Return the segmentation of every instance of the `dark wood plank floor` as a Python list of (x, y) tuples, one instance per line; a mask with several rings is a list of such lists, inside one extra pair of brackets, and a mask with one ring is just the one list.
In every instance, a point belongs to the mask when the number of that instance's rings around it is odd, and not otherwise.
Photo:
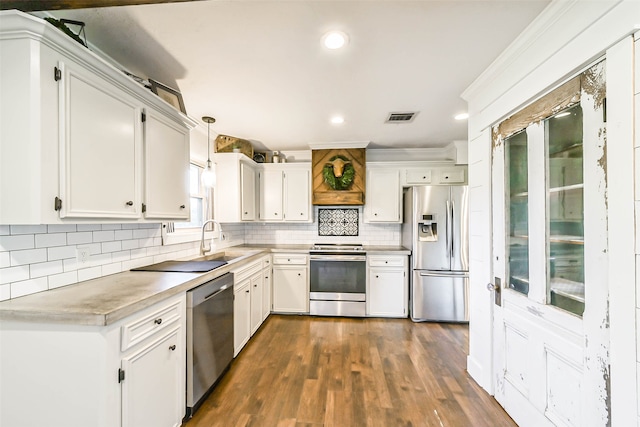
[(467, 325), (427, 323), (414, 323), (407, 319), (358, 319), (271, 315), (235, 360), (225, 376), (185, 427), (239, 426), (290, 427), (410, 426), (459, 427), (495, 427), (516, 425), (495, 401), (474, 382), (465, 371), (468, 335)]

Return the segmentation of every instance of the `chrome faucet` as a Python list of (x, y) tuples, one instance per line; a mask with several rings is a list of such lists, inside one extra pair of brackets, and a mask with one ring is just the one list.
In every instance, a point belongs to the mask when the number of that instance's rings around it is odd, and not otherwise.
[(202, 228), (201, 237), (200, 254), (201, 256), (205, 255), (205, 253), (210, 251), (211, 250), (211, 246), (208, 248), (205, 247), (204, 238), (205, 233), (205, 229), (208, 224), (212, 223), (218, 227), (218, 240), (222, 240), (222, 228), (220, 223), (216, 220), (211, 219), (204, 222)]

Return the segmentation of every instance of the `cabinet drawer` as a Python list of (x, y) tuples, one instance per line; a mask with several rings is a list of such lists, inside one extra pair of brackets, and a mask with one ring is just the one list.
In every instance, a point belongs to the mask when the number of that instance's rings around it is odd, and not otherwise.
[(456, 169), (454, 170), (444, 170), (440, 172), (439, 177), (439, 183), (465, 183), (465, 173), (464, 169)]
[(404, 266), (404, 257), (379, 257), (369, 256), (369, 266), (374, 267), (400, 267)]
[(307, 255), (301, 254), (294, 254), (296, 255), (288, 254), (277, 254), (273, 256), (273, 264), (285, 264), (306, 265), (307, 263)]
[(264, 258), (262, 264), (262, 269), (267, 268), (271, 266), (271, 257), (269, 256)]
[(426, 184), (431, 183), (431, 175), (432, 171), (430, 170), (413, 169), (413, 170), (410, 169), (406, 171), (406, 182), (409, 184)]
[(262, 269), (262, 260), (257, 260), (249, 264), (240, 268), (232, 270), (234, 274), (234, 283), (238, 283), (242, 281), (251, 276)]
[(121, 327), (121, 351), (125, 351), (130, 348), (143, 341), (157, 332), (166, 328), (174, 324), (180, 320), (181, 314), (181, 301), (177, 301), (134, 320), (126, 324)]

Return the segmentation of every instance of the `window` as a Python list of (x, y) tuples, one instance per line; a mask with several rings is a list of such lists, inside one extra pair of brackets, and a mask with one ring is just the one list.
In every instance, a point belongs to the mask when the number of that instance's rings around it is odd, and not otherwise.
[[(210, 195), (201, 183), (201, 176), (203, 168), (195, 164), (191, 164), (190, 169), (190, 221), (186, 222), (174, 222), (163, 224), (163, 245), (197, 241), (201, 240), (201, 227), (205, 220), (211, 218), (212, 204)], [(209, 234), (204, 235), (209, 237)]]
[[(584, 260), (598, 260), (601, 253), (606, 252), (606, 240), (600, 239), (599, 230), (606, 227), (606, 180), (602, 165), (606, 140), (606, 89), (604, 74), (604, 62), (599, 62), (532, 104), (515, 113), (493, 128), (494, 146), (499, 147), (503, 142), (504, 166), (505, 262), (498, 267), (504, 266), (508, 280), (506, 297), (516, 299), (524, 296), (532, 303), (553, 307), (578, 316), (584, 315), (590, 287), (600, 285), (586, 273), (592, 265)], [(585, 199), (591, 201), (586, 211)]]
[(204, 222), (205, 218), (209, 217), (207, 210), (209, 203), (206, 190), (201, 183), (201, 176), (203, 168), (195, 164), (191, 164), (190, 169), (190, 222), (178, 222), (174, 223), (175, 229), (196, 228), (201, 227)]
[(509, 278), (508, 287), (526, 295), (529, 290), (529, 242), (528, 219), (528, 153), (527, 134), (523, 131), (505, 139), (506, 178), (507, 192), (509, 198), (507, 207), (509, 212), (508, 218), (509, 226), (507, 253)]

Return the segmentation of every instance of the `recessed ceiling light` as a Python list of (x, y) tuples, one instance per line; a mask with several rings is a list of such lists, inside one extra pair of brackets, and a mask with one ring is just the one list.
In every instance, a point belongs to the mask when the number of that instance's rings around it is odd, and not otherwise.
[(455, 121), (456, 120), (464, 120), (468, 119), (469, 115), (468, 113), (461, 113), (454, 116)]
[(348, 36), (344, 33), (340, 31), (332, 31), (325, 34), (322, 39), (323, 44), (326, 48), (331, 49), (338, 49), (344, 46), (348, 41)]
[(330, 119), (330, 120), (332, 124), (340, 124), (344, 123), (344, 118), (341, 116), (335, 116)]

